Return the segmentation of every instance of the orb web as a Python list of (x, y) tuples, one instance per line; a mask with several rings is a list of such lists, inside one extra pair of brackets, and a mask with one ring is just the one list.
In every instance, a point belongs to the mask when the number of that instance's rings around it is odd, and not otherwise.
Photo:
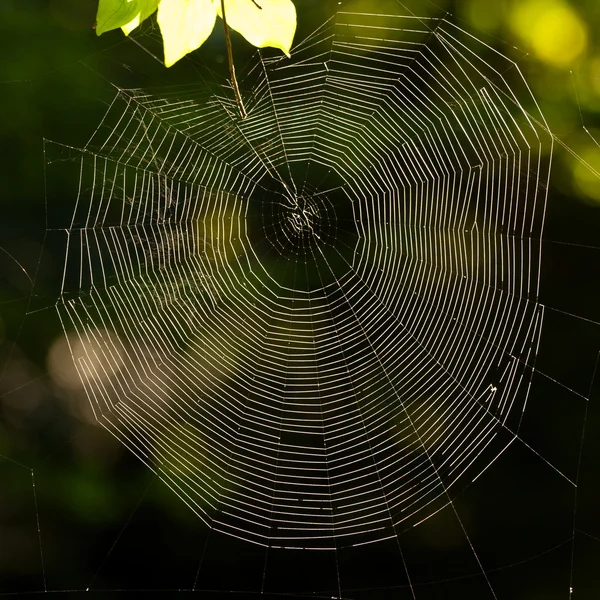
[(525, 82), (507, 84), (498, 65), (515, 66), (494, 52), (494, 69), (487, 60), (493, 50), (443, 19), (340, 13), (295, 48), (291, 60), (260, 51), (239, 78), (249, 117), (240, 119), (230, 88), (203, 83), (161, 89), (120, 89), (87, 147), (68, 153), (79, 165), (79, 188), (67, 241), (62, 293), (57, 308), (66, 329), (77, 333), (72, 355), (97, 419), (146, 464), (212, 529), (269, 547), (330, 549), (388, 538), (436, 513), (513, 442), (525, 405), (543, 314), (537, 301), (541, 237), (552, 140)]

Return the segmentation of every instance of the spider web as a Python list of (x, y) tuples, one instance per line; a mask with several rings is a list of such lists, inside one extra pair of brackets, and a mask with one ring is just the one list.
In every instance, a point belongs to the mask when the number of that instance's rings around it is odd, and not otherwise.
[(61, 319), (79, 335), (74, 358), (98, 420), (162, 477), (202, 520), (217, 530), (270, 546), (329, 548), (387, 538), (446, 506), (464, 474), (472, 479), (516, 438), (544, 314), (537, 301), (540, 248), (551, 138), (524, 110), (512, 90), (481, 60), (453, 26), (439, 20), (341, 13), (295, 49), (294, 61), (263, 58), (243, 76), (249, 118), (241, 120), (231, 99), (196, 86), (157, 91), (120, 90), (100, 127), (81, 154), (81, 186), (68, 238)]
[[(264, 554), (264, 568), (257, 591), (270, 592), (269, 575), (300, 554), (306, 580), (274, 584), (274, 591), (332, 592), (341, 597), (359, 597), (359, 589), (406, 591), (406, 598), (429, 598), (409, 537), (448, 512), (467, 545), (468, 571), (477, 573), (477, 597), (503, 597), (492, 559), (473, 538), (457, 499), (494, 475), (492, 466), (514, 451), (533, 461), (545, 494), (574, 494), (579, 474), (573, 463), (549, 454), (531, 433), (540, 414), (539, 396), (547, 382), (585, 401), (592, 392), (562, 383), (543, 369), (548, 362), (542, 343), (547, 321), (559, 314), (541, 301), (543, 228), (554, 138), (516, 64), (444, 18), (340, 12), (294, 48), (292, 61), (261, 50), (239, 76), (249, 118), (241, 120), (230, 89), (218, 82), (139, 89), (119, 89), (91, 140), (81, 149), (46, 141), (48, 186), (61, 185), (77, 165), (77, 190), (72, 217), (63, 229), (65, 253), (58, 310), (72, 357), (96, 419), (163, 481), (214, 535), (252, 544)], [(353, 577), (352, 571), (367, 554), (393, 556), (394, 580)], [(536, 551), (549, 552), (575, 538), (571, 512), (567, 539), (544, 539)], [(566, 584), (557, 597), (570, 597)]]

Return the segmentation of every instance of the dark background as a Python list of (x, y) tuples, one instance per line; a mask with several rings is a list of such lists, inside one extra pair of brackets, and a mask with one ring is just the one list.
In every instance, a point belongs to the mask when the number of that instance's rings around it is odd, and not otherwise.
[[(337, 571), (345, 598), (411, 598), (401, 561), (406, 561), (417, 599), (493, 597), (475, 559), (477, 555), (498, 599), (569, 599), (593, 599), (600, 596), (600, 537), (598, 464), (600, 431), (600, 384), (594, 374), (600, 343), (600, 183), (561, 143), (557, 143), (545, 234), (541, 302), (547, 307), (541, 345), (519, 442), (512, 445), (477, 481), (459, 494), (454, 503), (477, 554), (472, 550), (451, 508), (401, 535), (402, 557), (395, 541), (331, 555), (269, 551), (208, 532), (179, 500), (96, 423), (60, 344), (64, 337), (54, 306), (63, 266), (63, 247), (50, 235), (55, 223), (67, 224), (75, 201), (69, 191), (45, 190), (45, 138), (80, 148), (97, 127), (117, 87), (163, 85), (190, 80), (207, 68), (218, 78), (226, 76), (224, 42), (219, 27), (201, 51), (167, 71), (161, 64), (157, 26), (149, 23), (133, 36), (141, 46), (114, 31), (98, 38), (93, 31), (96, 0), (3, 0), (0, 6), (0, 201), (0, 282), (0, 594), (21, 595), (49, 590), (67, 598), (90, 590), (102, 596), (198, 589), (208, 598), (261, 593), (322, 592), (325, 598), (338, 595)], [(550, 2), (478, 0), (451, 2), (404, 2), (406, 8), (420, 14), (445, 15), (518, 63), (558, 139), (599, 169), (600, 87), (600, 5), (595, 1)], [(341, 3), (298, 0), (298, 41), (321, 24)], [(545, 20), (546, 34), (560, 56), (542, 55), (533, 38), (534, 20), (554, 13), (561, 18)], [(403, 9), (400, 3), (343, 2), (344, 8), (363, 10)], [(560, 44), (577, 44), (577, 30), (587, 32), (586, 46), (565, 63)], [(241, 66), (254, 50), (234, 34), (236, 59)], [(556, 470), (578, 484), (571, 486)]]

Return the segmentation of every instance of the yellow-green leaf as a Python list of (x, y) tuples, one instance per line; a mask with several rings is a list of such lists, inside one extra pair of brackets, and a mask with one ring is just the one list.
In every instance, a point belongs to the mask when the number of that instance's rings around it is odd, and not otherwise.
[(168, 68), (188, 53), (198, 48), (208, 37), (213, 29), (216, 18), (216, 12), (212, 0), (161, 0), (158, 10), (158, 22), (162, 33), (164, 48), (165, 64)]
[[(227, 24), (241, 34), (252, 44), (257, 47), (273, 47), (281, 49), (288, 57), (296, 29), (296, 11), (292, 0), (234, 0), (225, 0), (225, 13)], [(220, 17), (222, 17), (220, 0), (213, 0)]]
[[(152, 14), (156, 9), (161, 0), (100, 0), (99, 2), (96, 20), (96, 30), (97, 36), (114, 29), (123, 28), (124, 32), (127, 27), (128, 33), (143, 20)], [(137, 25), (129, 27), (132, 23)]]

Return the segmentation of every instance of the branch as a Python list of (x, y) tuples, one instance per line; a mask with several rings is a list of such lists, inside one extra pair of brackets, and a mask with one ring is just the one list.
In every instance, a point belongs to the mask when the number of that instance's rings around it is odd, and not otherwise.
[(234, 67), (232, 49), (228, 25), (226, 20), (225, 1), (221, 0), (221, 7), (223, 24), (228, 55), (229, 68), (231, 81), (235, 97), (240, 113), (242, 119), (246, 119), (247, 115), (239, 89)]

